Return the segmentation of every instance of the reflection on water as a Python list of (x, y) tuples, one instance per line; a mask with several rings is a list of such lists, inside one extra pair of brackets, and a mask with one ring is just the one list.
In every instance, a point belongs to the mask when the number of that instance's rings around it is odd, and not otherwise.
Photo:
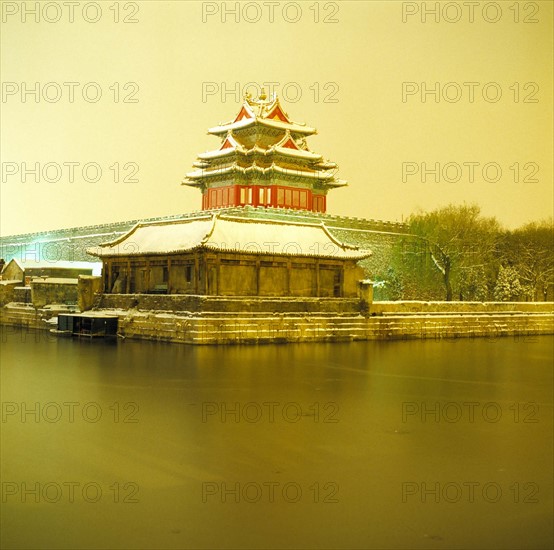
[(129, 341), (110, 343), (47, 338), (10, 329), (3, 332), (1, 364), (2, 400), (2, 548), (510, 548), (550, 548), (552, 544), (552, 338), (482, 340), (385, 342), (244, 347), (197, 347)]

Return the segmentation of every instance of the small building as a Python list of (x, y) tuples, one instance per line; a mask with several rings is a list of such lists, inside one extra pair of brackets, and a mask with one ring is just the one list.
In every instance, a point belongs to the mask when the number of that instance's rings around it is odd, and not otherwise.
[(25, 260), (13, 258), (5, 265), (0, 275), (1, 280), (16, 280), (22, 282), (28, 287), (32, 278), (37, 277), (66, 278), (75, 279), (80, 275), (100, 275), (102, 266), (100, 262), (47, 261)]
[(196, 218), (165, 222), (139, 224), (117, 240), (86, 250), (89, 254), (99, 257), (103, 263), (104, 292), (117, 294), (148, 293), (236, 296), (254, 296), (357, 297), (358, 281), (364, 278), (364, 272), (356, 262), (371, 255), (370, 251), (341, 243), (322, 224), (285, 222), (234, 217), (223, 213), (214, 214), (206, 213)]

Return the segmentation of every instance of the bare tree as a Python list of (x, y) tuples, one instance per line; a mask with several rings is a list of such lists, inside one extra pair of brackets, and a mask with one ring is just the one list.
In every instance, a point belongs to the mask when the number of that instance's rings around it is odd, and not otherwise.
[(462, 269), (489, 266), (494, 258), (498, 237), (501, 231), (500, 225), (496, 219), (482, 217), (478, 205), (465, 205), (459, 206), (452, 205), (429, 212), (422, 212), (412, 215), (408, 221), (411, 232), (423, 238), (427, 243), (431, 258), (436, 268), (441, 274), (445, 292), (445, 301), (451, 301), (454, 293), (454, 285), (459, 281), (463, 280)]
[(554, 284), (554, 225), (551, 219), (530, 223), (512, 231), (505, 232), (502, 239), (500, 254), (500, 260), (502, 264), (513, 267), (517, 272), (522, 285), (527, 288), (532, 299), (546, 300), (548, 287)]

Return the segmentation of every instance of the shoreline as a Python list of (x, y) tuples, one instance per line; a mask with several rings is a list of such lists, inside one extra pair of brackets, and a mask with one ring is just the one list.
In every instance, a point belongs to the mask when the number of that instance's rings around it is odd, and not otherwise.
[[(220, 345), (319, 342), (378, 341), (423, 339), (445, 340), (463, 338), (527, 337), (554, 334), (554, 304), (549, 302), (496, 303), (454, 302), (373, 302), (365, 314), (358, 311), (289, 311), (186, 311), (102, 308), (87, 311), (88, 315), (116, 315), (119, 319), (118, 334), (123, 338), (199, 345)], [(74, 309), (62, 306), (35, 308), (31, 305), (11, 302), (0, 309), (0, 325), (50, 331), (52, 325), (45, 322), (61, 313), (75, 313)]]

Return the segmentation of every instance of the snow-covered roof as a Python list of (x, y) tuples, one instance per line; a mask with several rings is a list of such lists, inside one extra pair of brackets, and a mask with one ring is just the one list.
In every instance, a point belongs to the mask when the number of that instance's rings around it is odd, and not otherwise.
[(318, 160), (322, 159), (322, 155), (317, 154), (307, 150), (297, 149), (292, 149), (287, 147), (283, 147), (276, 145), (272, 149), (281, 154), (285, 155), (313, 160)]
[[(182, 186), (203, 187), (206, 178), (216, 177), (234, 173), (248, 174), (253, 172), (264, 174), (277, 173), (300, 178), (306, 177), (317, 180), (328, 188), (347, 186), (347, 181), (334, 177), (338, 165), (309, 150), (306, 137), (318, 131), (301, 123), (291, 121), (288, 115), (283, 109), (276, 95), (268, 99), (263, 90), (258, 98), (254, 99), (247, 95), (236, 117), (230, 121), (209, 129), (209, 133), (217, 135), (222, 139), (219, 149), (200, 153), (193, 165), (194, 170), (187, 173), (182, 181)], [(266, 126), (280, 131), (269, 133), (275, 137), (271, 145), (257, 139), (251, 144), (252, 137), (248, 131), (249, 140), (244, 140), (240, 131), (255, 125)], [(272, 163), (268, 166), (269, 162), (258, 161), (262, 166), (255, 164), (260, 155)], [(290, 167), (299, 164), (298, 169)]]
[(6, 286), (10, 285), (21, 284), (22, 282), (21, 280), (17, 279), (9, 279), (7, 280), (0, 280), (0, 286)]
[(293, 133), (308, 135), (316, 134), (317, 130), (302, 123), (298, 123), (290, 120), (288, 116), (282, 108), (276, 94), (272, 99), (266, 100), (264, 95), (257, 100), (246, 97), (237, 116), (231, 121), (219, 125), (208, 130), (209, 133), (219, 135), (234, 130), (246, 128), (252, 125), (259, 124), (283, 130), (288, 130)]
[(298, 133), (306, 135), (317, 134), (317, 129), (302, 125), (298, 123), (289, 123), (278, 120), (261, 118), (256, 116), (255, 118), (244, 118), (236, 122), (225, 123), (209, 129), (207, 133), (218, 135), (226, 133), (230, 130), (240, 130), (257, 124), (281, 130), (288, 130), (292, 133)]
[(371, 251), (342, 243), (330, 234), (324, 224), (296, 223), (267, 220), (256, 220), (231, 216), (220, 213), (212, 215), (178, 221), (139, 224), (126, 234), (116, 240), (87, 250), (89, 254), (100, 257), (153, 255), (182, 253), (198, 249), (262, 254), (315, 257), (357, 260), (371, 256)]
[(198, 154), (198, 158), (203, 160), (207, 159), (218, 158), (234, 154), (238, 152), (248, 156), (256, 153), (264, 155), (270, 155), (276, 152), (286, 156), (303, 158), (316, 161), (322, 159), (322, 155), (306, 150), (298, 149), (294, 149), (287, 147), (282, 147), (278, 144), (264, 149), (256, 145), (251, 148), (246, 148), (240, 145), (206, 152)]
[(221, 175), (235, 172), (239, 172), (245, 174), (252, 172), (256, 172), (264, 174), (272, 172), (275, 172), (290, 176), (303, 177), (324, 181), (329, 185), (338, 186), (343, 186), (347, 183), (342, 180), (336, 180), (331, 183), (334, 178), (334, 173), (329, 171), (319, 170), (321, 171), (310, 171), (299, 169), (291, 169), (282, 167), (274, 163), (267, 167), (260, 167), (255, 162), (251, 165), (247, 167), (242, 167), (234, 162), (231, 164), (221, 168), (211, 170), (199, 169), (186, 174), (186, 178), (191, 180), (204, 178), (210, 176)]
[(100, 262), (69, 261), (57, 260), (46, 260), (24, 259), (14, 258), (4, 266), (4, 271), (11, 262), (15, 262), (22, 270), (31, 269), (73, 269), (92, 270), (93, 275), (101, 275), (102, 263)]

